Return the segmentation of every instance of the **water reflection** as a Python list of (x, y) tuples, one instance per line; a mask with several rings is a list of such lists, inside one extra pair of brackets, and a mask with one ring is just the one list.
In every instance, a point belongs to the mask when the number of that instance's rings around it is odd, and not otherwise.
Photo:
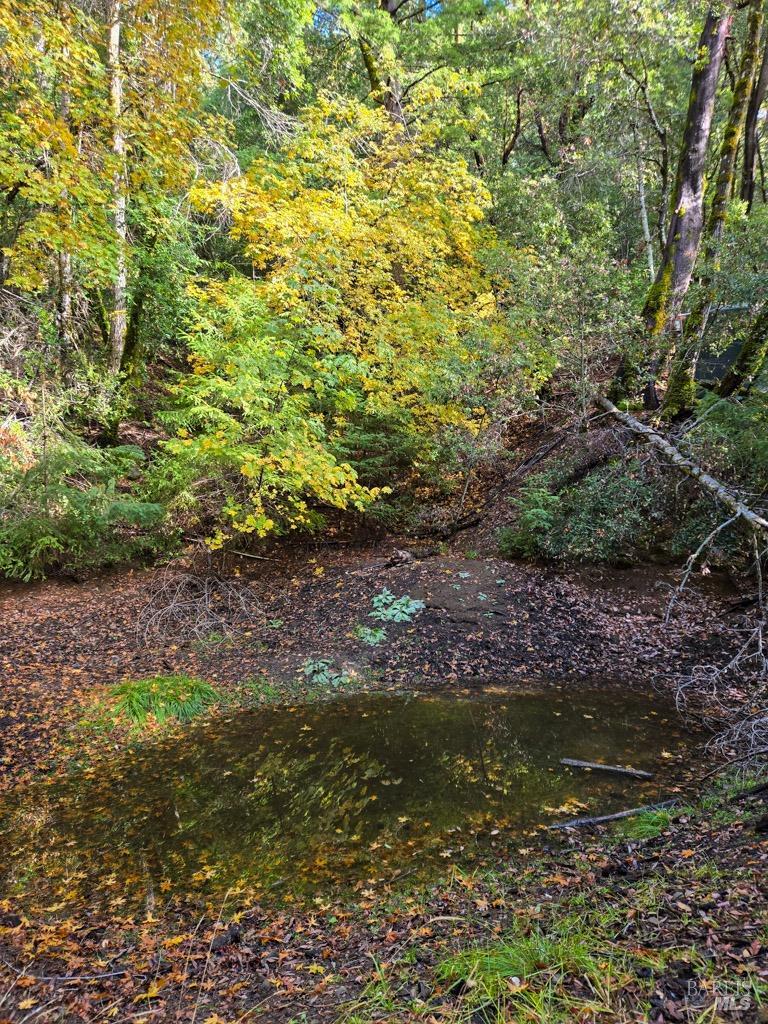
[(573, 773), (559, 766), (561, 756), (628, 764), (660, 771), (662, 784), (675, 772), (675, 759), (659, 755), (684, 752), (682, 734), (651, 702), (600, 695), (563, 699), (547, 694), (502, 699), (412, 698), (372, 695), (320, 705), (258, 710), (193, 728), (184, 738), (139, 752), (57, 784), (14, 795), (0, 807), (0, 847), (6, 892), (44, 893), (55, 907), (78, 902), (86, 891), (114, 904), (130, 903), (151, 893), (212, 893), (240, 884), (258, 895), (277, 893), (329, 894), (336, 887), (418, 871), (426, 874), (447, 861), (470, 862), (498, 856), (527, 829), (586, 808), (602, 811), (656, 797), (660, 782), (641, 783), (601, 774)]

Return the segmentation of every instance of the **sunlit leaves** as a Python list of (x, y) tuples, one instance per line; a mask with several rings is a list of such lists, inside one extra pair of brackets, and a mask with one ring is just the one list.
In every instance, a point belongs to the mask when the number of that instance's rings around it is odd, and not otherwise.
[(271, 530), (313, 525), (313, 505), (364, 509), (379, 492), (362, 484), (350, 461), (339, 459), (351, 426), (376, 416), (424, 446), (443, 423), (470, 423), (473, 414), (457, 398), (457, 382), (476, 356), (472, 346), (478, 334), (493, 337), (496, 317), (494, 296), (478, 262), (479, 226), (489, 199), (482, 186), (468, 174), (465, 163), (406, 136), (382, 111), (325, 97), (304, 113), (302, 129), (278, 156), (257, 159), (245, 175), (221, 184), (201, 183), (193, 190), (193, 201), (206, 215), (227, 215), (232, 234), (253, 266), (251, 279), (234, 274), (226, 281), (201, 282), (194, 286), (195, 311), (188, 333), (192, 371), (176, 388), (182, 414), (172, 418), (185, 431), (168, 447), (180, 461), (224, 466), (232, 483), (224, 508), (226, 523), (215, 536), (217, 546), (233, 531), (267, 535)]

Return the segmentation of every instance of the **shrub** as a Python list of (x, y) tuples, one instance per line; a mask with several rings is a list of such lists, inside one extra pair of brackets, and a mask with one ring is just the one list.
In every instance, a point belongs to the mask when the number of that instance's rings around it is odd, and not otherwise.
[(164, 518), (164, 508), (159, 504), (145, 501), (135, 495), (124, 481), (137, 474), (144, 459), (142, 451), (132, 445), (100, 450), (67, 431), (48, 436), (30, 448), (25, 462), (0, 458), (0, 572), (8, 577), (27, 581), (43, 577), (51, 571), (69, 571), (115, 564), (156, 549), (160, 542), (157, 530)]
[(515, 526), (502, 529), (499, 533), (499, 547), (502, 554), (507, 557), (517, 557), (532, 558), (545, 555), (549, 536), (557, 520), (557, 513), (561, 502), (559, 496), (550, 490), (550, 477), (546, 474), (536, 474), (530, 478), (522, 488), (518, 497), (514, 499), (513, 506), (518, 514)]
[(552, 474), (538, 474), (530, 479), (514, 502), (517, 513), (515, 525), (499, 532), (500, 552), (509, 557), (536, 557), (555, 560), (619, 563), (631, 561), (638, 556), (653, 538), (654, 517), (659, 511), (654, 490), (641, 474), (637, 463), (616, 461), (600, 467), (576, 483), (556, 491)]

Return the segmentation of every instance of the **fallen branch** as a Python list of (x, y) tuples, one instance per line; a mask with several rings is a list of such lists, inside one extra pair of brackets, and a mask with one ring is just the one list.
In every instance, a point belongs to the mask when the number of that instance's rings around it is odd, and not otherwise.
[(561, 765), (590, 770), (599, 770), (607, 772), (629, 776), (640, 779), (653, 779), (653, 773), (642, 770), (600, 763), (583, 761), (567, 758), (563, 758), (560, 762)]
[(745, 762), (761, 756), (768, 755), (768, 747), (751, 750), (744, 754), (730, 759), (724, 762), (716, 768), (700, 778), (699, 782), (702, 782), (721, 772), (726, 768), (732, 765)]
[(594, 817), (585, 817), (573, 819), (549, 826), (550, 830), (561, 830), (569, 828), (584, 827), (595, 825), (631, 817), (649, 811), (653, 811), (668, 808), (673, 806), (678, 802), (674, 799), (663, 802), (629, 809), (611, 814)]
[(695, 480), (738, 518), (744, 519), (754, 528), (768, 535), (768, 521), (750, 508), (724, 485), (691, 460), (686, 457), (655, 429), (616, 407), (609, 399), (598, 395), (595, 399), (596, 404), (607, 411), (616, 419), (636, 434), (645, 438), (656, 448), (664, 454), (674, 466)]

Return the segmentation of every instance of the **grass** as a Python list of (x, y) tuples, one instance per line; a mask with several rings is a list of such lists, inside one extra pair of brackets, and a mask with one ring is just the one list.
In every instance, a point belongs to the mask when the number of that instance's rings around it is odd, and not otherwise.
[(113, 687), (105, 702), (100, 718), (114, 727), (125, 725), (137, 732), (153, 724), (161, 726), (174, 722), (189, 722), (221, 702), (223, 696), (212, 685), (201, 679), (184, 675), (154, 676), (138, 680), (127, 680)]
[(673, 816), (673, 811), (661, 810), (649, 810), (629, 819), (621, 825), (617, 832), (623, 838), (638, 840), (644, 840), (656, 838), (670, 826)]

